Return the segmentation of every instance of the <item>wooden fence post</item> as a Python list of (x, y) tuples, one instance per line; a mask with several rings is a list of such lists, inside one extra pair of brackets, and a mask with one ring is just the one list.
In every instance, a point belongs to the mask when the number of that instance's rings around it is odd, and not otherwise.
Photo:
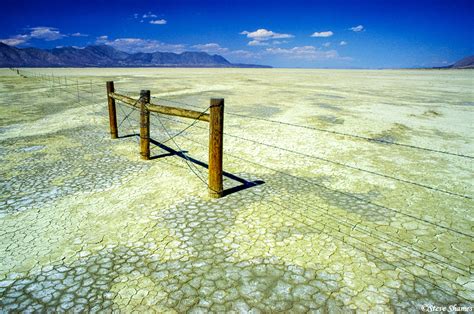
[(140, 151), (141, 159), (148, 160), (150, 159), (150, 113), (146, 106), (150, 101), (150, 90), (141, 90), (140, 95)]
[(213, 198), (219, 198), (223, 196), (223, 133), (224, 111), (224, 99), (213, 99), (210, 100), (210, 111), (209, 134), (209, 187), (209, 196)]
[(117, 122), (116, 113), (116, 108), (115, 99), (110, 96), (109, 97), (109, 93), (114, 93), (114, 82), (112, 81), (107, 81), (106, 84), (107, 92), (108, 104), (109, 118), (110, 130), (111, 138), (115, 140), (118, 136)]

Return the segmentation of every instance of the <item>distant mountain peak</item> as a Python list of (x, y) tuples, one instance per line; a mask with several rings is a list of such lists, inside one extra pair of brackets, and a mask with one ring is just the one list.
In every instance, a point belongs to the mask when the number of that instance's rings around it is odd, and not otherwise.
[(451, 68), (460, 69), (473, 69), (474, 67), (474, 55), (472, 55), (459, 60), (452, 65)]
[(69, 47), (55, 48), (50, 50), (34, 48), (28, 48), (22, 49), (10, 46), (0, 42), (0, 67), (253, 67), (264, 67), (268, 68), (269, 66), (242, 64), (233, 64), (223, 57), (219, 55), (210, 55), (205, 52), (193, 52), (187, 51), (179, 54), (168, 52), (140, 53), (129, 53), (121, 51), (107, 45), (93, 45), (82, 48)]

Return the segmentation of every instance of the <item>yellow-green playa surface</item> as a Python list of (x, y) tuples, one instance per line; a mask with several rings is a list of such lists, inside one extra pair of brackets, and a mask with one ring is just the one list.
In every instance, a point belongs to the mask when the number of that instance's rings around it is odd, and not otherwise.
[[(419, 312), (430, 306), (470, 308), (474, 303), (474, 200), (474, 118), (473, 71), (398, 71), (243, 69), (24, 69), (19, 72), (0, 68), (0, 312), (34, 311), (209, 312), (259, 313), (276, 312)], [(196, 163), (208, 163), (208, 124), (194, 121), (152, 115), (151, 135), (154, 140), (183, 153), (176, 155), (152, 144), (152, 160), (141, 161), (136, 135), (139, 125), (138, 113), (117, 102), (120, 139), (110, 140), (105, 85), (107, 80), (114, 80), (116, 91), (136, 98), (141, 89), (150, 89), (156, 103), (197, 110), (207, 109), (210, 97), (225, 97), (224, 170), (250, 182), (265, 182), (213, 200), (207, 197), (207, 169)], [(242, 183), (226, 176), (224, 184), (228, 190)]]

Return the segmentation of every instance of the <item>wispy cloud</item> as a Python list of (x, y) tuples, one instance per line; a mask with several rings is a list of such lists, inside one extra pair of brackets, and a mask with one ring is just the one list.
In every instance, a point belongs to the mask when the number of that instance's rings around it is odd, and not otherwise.
[(12, 46), (16, 46), (24, 43), (26, 42), (31, 38), (27, 35), (15, 35), (15, 36), (5, 39), (0, 39), (0, 42)]
[(32, 38), (42, 39), (47, 41), (51, 41), (60, 39), (64, 37), (66, 37), (66, 35), (60, 33), (60, 32), (57, 28), (49, 27), (33, 27), (35, 28), (30, 28), (31, 31), (29, 35)]
[(332, 59), (343, 60), (348, 60), (351, 58), (344, 57), (340, 57), (336, 50), (321, 50), (313, 46), (298, 46), (291, 48), (286, 49), (284, 48), (268, 48), (264, 51), (268, 54), (275, 55), (286, 57), (290, 59), (301, 59), (309, 61), (315, 61)]
[(313, 37), (331, 37), (334, 33), (331, 31), (323, 31), (321, 32), (315, 32), (310, 36)]
[(233, 62), (254, 62), (262, 58), (262, 51), (235, 50), (230, 49), (225, 47), (223, 47), (216, 43), (209, 43), (205, 44), (199, 44), (190, 47), (210, 54), (218, 54), (223, 56), (227, 58)]
[(151, 13), (153, 12), (150, 12), (143, 14), (142, 18), (156, 18), (157, 16), (158, 15)]
[(253, 41), (248, 42), (248, 46), (267, 46), (270, 44), (267, 42), (255, 40), (251, 40)]
[(107, 41), (108, 40), (108, 36), (107, 35), (104, 35), (97, 37), (96, 43), (103, 43)]
[(266, 29), (258, 29), (258, 30), (251, 32), (247, 31), (243, 31), (239, 34), (244, 35), (246, 35), (246, 37), (252, 40), (247, 44), (250, 46), (259, 46), (267, 44), (268, 43), (264, 43), (264, 42), (275, 39), (284, 39), (293, 38), (294, 36), (295, 35), (281, 33), (277, 33)]
[(331, 43), (329, 42), (325, 42), (327, 43), (323, 43), (322, 46), (327, 48), (331, 46)]
[(152, 20), (148, 23), (152, 24), (157, 25), (162, 25), (167, 24), (167, 21), (164, 19), (160, 19), (158, 20)]
[(150, 39), (132, 38), (119, 38), (112, 40), (105, 35), (97, 38), (96, 43), (99, 44), (103, 44), (111, 46), (119, 50), (131, 53), (142, 52), (174, 52), (179, 53), (184, 51), (186, 46), (182, 44), (170, 44), (161, 42), (157, 40)]
[(72, 34), (69, 36), (76, 37), (85, 37), (89, 36), (87, 34), (83, 34), (79, 32), (77, 32)]
[(231, 61), (244, 62), (255, 61), (261, 59), (262, 55), (262, 51), (254, 52), (256, 51), (240, 50), (232, 50), (228, 48), (223, 47), (216, 43), (210, 43), (206, 44), (199, 44), (190, 47), (210, 54), (219, 54), (227, 58), (233, 59)]
[(205, 44), (199, 44), (191, 46), (193, 48), (197, 49), (197, 50), (209, 53), (225, 53), (229, 51), (229, 49), (224, 47), (221, 47), (219, 44), (215, 43), (209, 43)]
[(363, 25), (360, 25), (352, 27), (349, 29), (355, 32), (360, 32), (364, 30), (364, 26)]
[(246, 50), (234, 50), (226, 53), (225, 52), (225, 56), (228, 56), (240, 58), (250, 60), (254, 60), (259, 59), (262, 57), (262, 53), (260, 52), (254, 52)]
[(338, 44), (341, 46), (343, 46), (347, 45), (347, 42), (346, 41), (342, 41)]

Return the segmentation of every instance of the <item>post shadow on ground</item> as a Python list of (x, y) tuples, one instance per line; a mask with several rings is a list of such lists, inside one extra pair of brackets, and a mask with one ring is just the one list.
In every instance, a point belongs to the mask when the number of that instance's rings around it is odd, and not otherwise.
[(133, 137), (137, 136), (138, 138), (139, 136), (139, 134), (126, 134), (128, 135), (123, 135), (116, 137), (119, 139)]
[[(155, 159), (172, 156), (176, 156), (182, 158), (191, 162), (197, 165), (208, 169), (208, 164), (202, 161), (196, 159), (192, 157), (185, 155), (186, 151), (178, 151), (170, 147), (150, 138), (150, 142), (163, 150), (169, 152), (166, 154), (164, 154), (153, 156), (149, 159)], [(249, 181), (243, 178), (237, 176), (229, 172), (223, 171), (223, 176), (235, 181), (236, 181), (242, 184), (223, 190), (223, 196), (224, 196), (244, 190), (248, 188), (260, 185), (265, 182), (261, 180)]]
[[(188, 151), (178, 151), (153, 139), (150, 138), (150, 142), (168, 153), (152, 156), (151, 155), (150, 160), (162, 158), (167, 157), (176, 156), (184, 159), (204, 168), (208, 169), (208, 164), (202, 161), (196, 159), (192, 157), (185, 155)], [(262, 180), (249, 181), (245, 179), (225, 171), (223, 171), (223, 176), (235, 181), (236, 181), (242, 184), (223, 190), (223, 196), (225, 196), (256, 186), (266, 183)], [(124, 138), (135, 137), (135, 136), (139, 137), (139, 134), (128, 134), (126, 135), (118, 136), (118, 138)]]

